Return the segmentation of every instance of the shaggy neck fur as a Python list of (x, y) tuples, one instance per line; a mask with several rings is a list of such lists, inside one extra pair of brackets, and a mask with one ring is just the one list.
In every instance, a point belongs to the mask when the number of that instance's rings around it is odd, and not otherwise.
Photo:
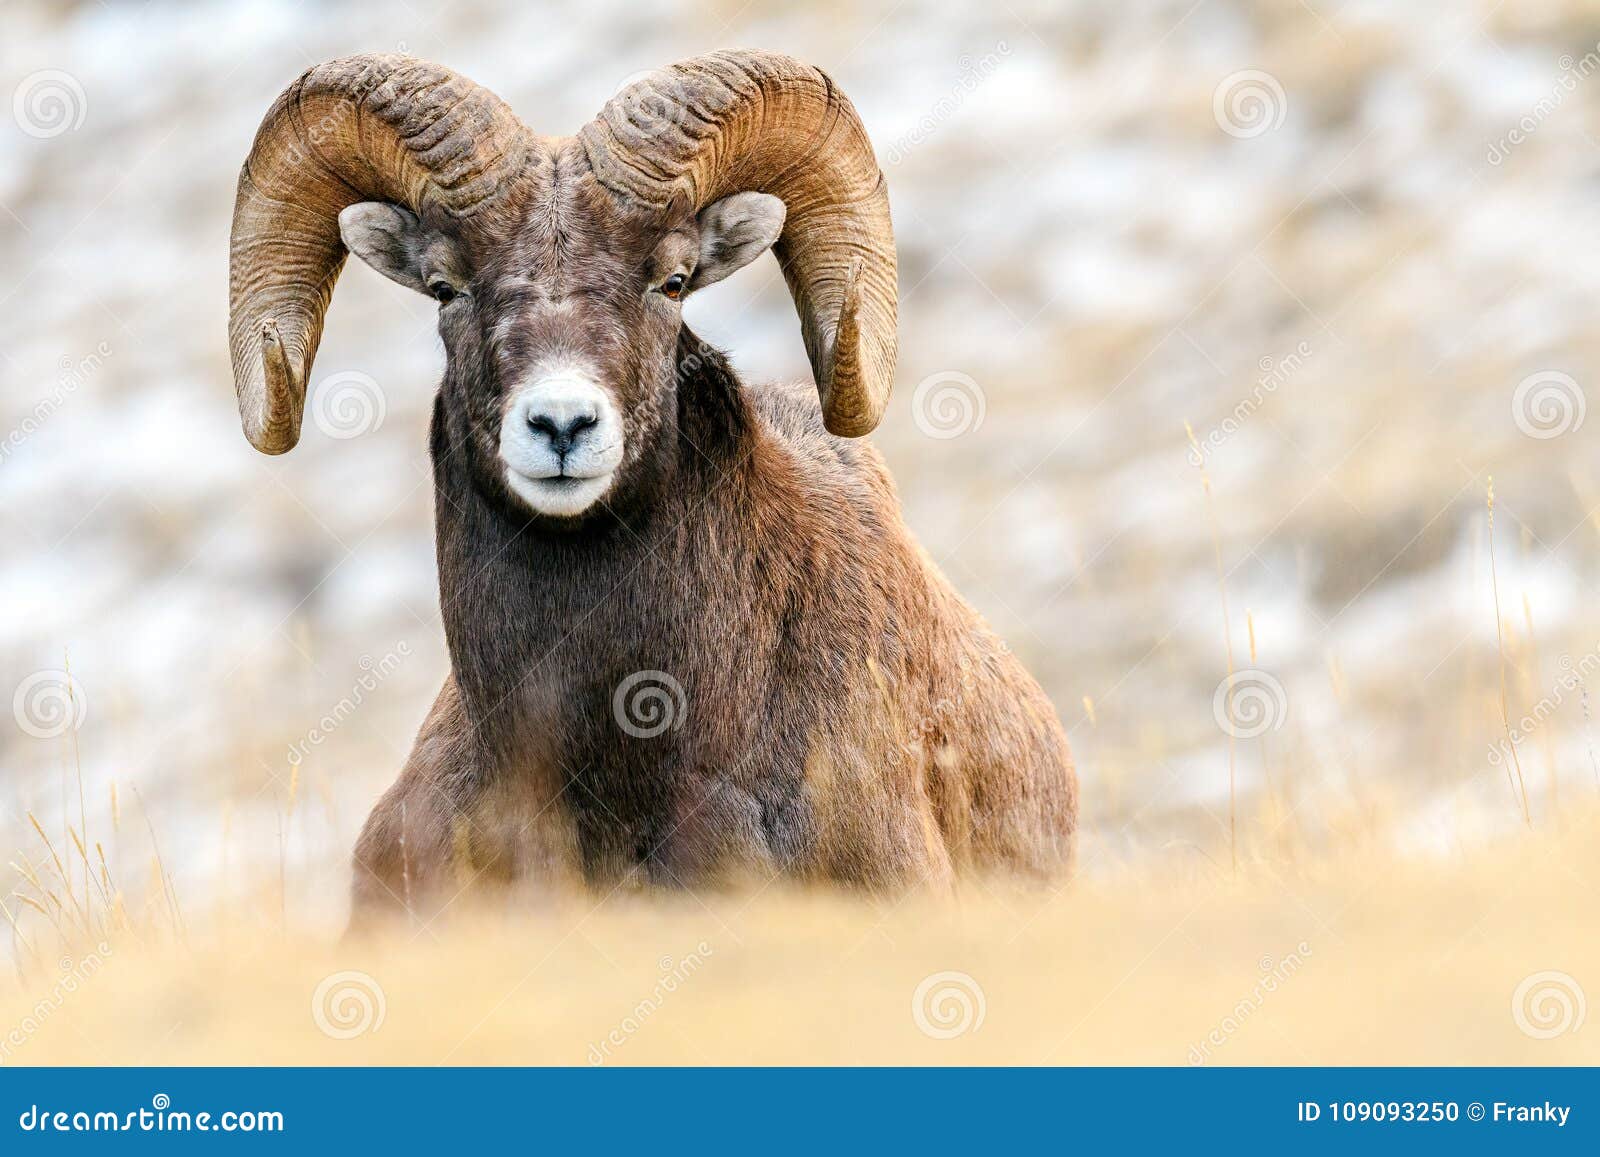
[[(735, 574), (753, 561), (722, 557), (707, 530), (730, 503), (759, 520), (760, 427), (725, 358), (684, 329), (677, 348), (676, 413), (623, 493), (575, 526), (527, 516), (498, 493), (486, 493), (469, 458), (474, 443), (459, 430), (460, 411), (441, 403), (436, 407), (432, 447), (436, 478), (437, 544), (443, 614), (452, 662), (479, 749), (479, 775), (532, 784), (575, 813), (586, 865), (592, 871), (644, 862), (664, 841), (684, 792), (675, 768), (736, 759), (757, 721), (732, 728), (702, 696), (714, 682), (702, 668), (708, 662), (727, 664), (728, 649), (763, 618), (763, 591)], [(695, 699), (684, 708), (702, 722), (697, 728), (672, 727), (648, 739), (627, 734), (618, 724), (612, 696), (625, 679), (641, 671), (662, 671)], [(775, 813), (793, 805), (799, 779), (770, 802)], [(759, 673), (763, 656), (740, 657)], [(723, 535), (722, 550), (741, 549)]]

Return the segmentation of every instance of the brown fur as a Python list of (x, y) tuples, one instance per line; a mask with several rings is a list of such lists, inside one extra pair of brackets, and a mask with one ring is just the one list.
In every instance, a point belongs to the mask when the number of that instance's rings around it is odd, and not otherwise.
[[(747, 387), (646, 288), (664, 258), (698, 239), (695, 217), (680, 205), (651, 217), (623, 205), (598, 186), (574, 142), (552, 139), (494, 221), (422, 216), (470, 285), (470, 298), (441, 310), (448, 365), (433, 417), (438, 563), (452, 670), (399, 779), (373, 811), (355, 852), (357, 916), (392, 907), (433, 910), (465, 888), (498, 882), (608, 889), (629, 883), (697, 888), (783, 876), (884, 889), (948, 885), (959, 873), (1001, 870), (1050, 877), (1071, 866), (1078, 794), (1066, 742), (1050, 703), (1023, 667), (948, 584), (903, 525), (892, 481), (874, 448), (825, 433), (814, 388)], [(494, 454), (509, 382), (552, 348), (580, 354), (598, 366), (624, 417), (628, 448), (611, 494), (577, 520), (533, 516), (507, 490)], [(640, 738), (621, 727), (614, 698), (623, 682), (639, 671), (663, 672), (683, 690), (683, 709), (660, 734)]]

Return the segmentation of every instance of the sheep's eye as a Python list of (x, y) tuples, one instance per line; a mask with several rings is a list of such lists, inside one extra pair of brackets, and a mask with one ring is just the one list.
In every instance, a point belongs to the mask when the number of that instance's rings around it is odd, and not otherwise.
[(665, 280), (659, 287), (659, 292), (672, 300), (680, 300), (688, 278), (683, 273), (677, 273)]
[(428, 285), (429, 291), (441, 305), (448, 304), (458, 296), (457, 291), (448, 283), (441, 280), (435, 280)]

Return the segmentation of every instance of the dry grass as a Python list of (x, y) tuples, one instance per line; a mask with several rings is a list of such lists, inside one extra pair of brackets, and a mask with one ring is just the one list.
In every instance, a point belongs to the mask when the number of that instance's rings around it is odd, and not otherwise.
[[(1234, 879), (1197, 857), (1167, 871), (1119, 872), (1051, 894), (971, 891), (953, 901), (918, 897), (897, 904), (773, 890), (752, 897), (616, 896), (598, 905), (573, 898), (514, 915), (463, 912), (431, 929), (400, 929), (363, 943), (275, 933), (247, 907), (191, 927), (186, 941), (153, 914), (149, 929), (111, 929), (97, 967), (63, 996), (43, 942), (19, 985), (0, 990), (0, 1030), (26, 1024), (47, 996), (47, 1014), (4, 1059), (24, 1064), (332, 1063), (592, 1063), (614, 1029), (606, 1063), (1194, 1063), (1206, 1038), (1205, 1063), (1597, 1063), (1600, 1039), (1592, 1026), (1540, 1040), (1520, 1029), (1511, 1002), (1523, 979), (1551, 969), (1600, 992), (1600, 932), (1593, 918), (1600, 881), (1600, 813), (1590, 812), (1556, 832), (1521, 833), (1447, 861), (1407, 860), (1361, 845), (1296, 868), (1252, 858)], [(948, 1040), (925, 1035), (913, 1014), (914, 993), (927, 976), (960, 971), (969, 1011), (982, 990), (983, 1022)], [(383, 1023), (347, 1040), (319, 1029), (315, 992), (332, 975), (359, 971), (321, 1002), (324, 1023), (360, 1025), (382, 993)], [(928, 1003), (931, 1020), (964, 1015), (956, 998)], [(51, 943), (70, 967), (85, 950)]]

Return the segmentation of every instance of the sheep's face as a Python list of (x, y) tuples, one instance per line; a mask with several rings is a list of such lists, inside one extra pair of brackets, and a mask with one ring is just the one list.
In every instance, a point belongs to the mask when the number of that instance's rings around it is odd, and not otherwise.
[(573, 519), (623, 500), (629, 487), (642, 484), (659, 458), (654, 452), (674, 428), (677, 402), (675, 356), (684, 296), (729, 274), (771, 247), (782, 227), (785, 207), (775, 196), (736, 193), (695, 214), (683, 205), (650, 216), (627, 212), (586, 173), (571, 181), (553, 177), (514, 219), (489, 226), (421, 220), (403, 208), (375, 201), (352, 205), (340, 215), (341, 233), (349, 249), (387, 277), (438, 300), (439, 327), (449, 362), (444, 391), (447, 406), (463, 408), (478, 486), (539, 517)]

